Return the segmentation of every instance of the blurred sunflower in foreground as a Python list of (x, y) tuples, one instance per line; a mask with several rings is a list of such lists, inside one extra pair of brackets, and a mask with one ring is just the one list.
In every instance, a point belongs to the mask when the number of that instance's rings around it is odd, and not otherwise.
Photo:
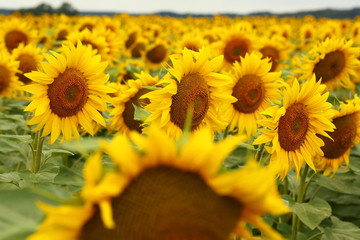
[(107, 94), (115, 91), (105, 85), (109, 77), (103, 73), (108, 63), (101, 61), (100, 55), (93, 55), (92, 49), (85, 46), (79, 41), (76, 47), (73, 45), (66, 46), (64, 45), (60, 54), (52, 51), (44, 56), (47, 62), (41, 63), (41, 70), (24, 74), (35, 83), (24, 87), (24, 90), (34, 94), (31, 98), (31, 102), (24, 110), (34, 112), (34, 117), (27, 123), (30, 125), (37, 125), (32, 131), (43, 129), (42, 137), (51, 134), (50, 143), (55, 142), (61, 132), (64, 140), (68, 141), (73, 137), (79, 138), (78, 125), (80, 124), (87, 133), (94, 134), (94, 126), (93, 121), (103, 126), (106, 126), (105, 120), (100, 111), (106, 111), (106, 103), (110, 97)]
[[(98, 152), (89, 158), (84, 168), (85, 185), (81, 193), (84, 204), (80, 206), (65, 205), (61, 206), (52, 206), (40, 204), (41, 209), (45, 212), (46, 218), (34, 234), (26, 240), (64, 239), (71, 240), (125, 239), (132, 240), (205, 239), (212, 240), (227, 239), (231, 236), (252, 237), (246, 226), (247, 222), (258, 228), (267, 239), (279, 240), (283, 237), (263, 221), (261, 216), (265, 214), (279, 215), (289, 212), (277, 192), (273, 170), (258, 166), (254, 161), (240, 169), (223, 173), (218, 172), (220, 166), (226, 157), (244, 138), (243, 136), (231, 137), (217, 143), (213, 142), (212, 137), (207, 130), (200, 130), (190, 138), (184, 138), (181, 145), (170, 139), (163, 132), (151, 127), (146, 137), (133, 132), (130, 139), (123, 135), (115, 137), (111, 142), (101, 142), (102, 149), (109, 155), (117, 169), (103, 174), (101, 157), (102, 153)], [(162, 145), (161, 149), (153, 147)]]

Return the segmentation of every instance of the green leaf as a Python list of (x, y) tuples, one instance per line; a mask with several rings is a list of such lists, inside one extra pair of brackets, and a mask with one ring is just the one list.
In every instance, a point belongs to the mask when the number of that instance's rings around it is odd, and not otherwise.
[(28, 170), (24, 170), (20, 172), (19, 171), (19, 175), (23, 180), (21, 187), (23, 188), (32, 186), (34, 184), (48, 183), (52, 183), (54, 182), (54, 178), (58, 175), (60, 167), (58, 165), (51, 163), (45, 163), (41, 168), (39, 172), (35, 173), (32, 172)]
[(38, 225), (43, 218), (43, 213), (39, 210), (35, 204), (38, 200), (39, 201), (49, 202), (49, 200), (25, 190), (1, 190), (0, 193), (1, 198), (0, 205), (0, 240), (23, 240), (36, 229)]
[(99, 148), (99, 140), (104, 138), (94, 137), (83, 137), (80, 139), (73, 139), (72, 141), (60, 143), (58, 142), (53, 144), (53, 147), (57, 149), (61, 149), (66, 150), (73, 153), (78, 153), (82, 155), (84, 157), (88, 156), (91, 152), (93, 152)]
[(311, 229), (315, 229), (322, 221), (323, 220), (328, 217), (331, 216), (331, 208), (329, 204), (325, 201), (317, 198), (307, 203), (295, 203), (295, 204), (291, 206), (292, 211), (298, 216), (301, 221)]
[(333, 214), (340, 217), (347, 217), (347, 218), (351, 217), (356, 218), (360, 218), (360, 209), (359, 205), (342, 205), (332, 204)]
[(7, 183), (12, 183), (18, 186), (21, 179), (21, 177), (20, 177), (18, 172), (7, 172), (9, 173), (4, 173), (0, 174), (0, 182)]
[(126, 71), (130, 72), (133, 78), (135, 77), (134, 73), (139, 73), (143, 70), (139, 67), (131, 65), (127, 65), (125, 68)]
[(322, 175), (318, 175), (315, 177), (315, 181), (321, 186), (334, 191), (342, 193), (351, 194), (355, 195), (360, 196), (360, 180), (359, 176), (352, 172), (348, 172), (346, 173), (341, 173), (343, 174), (338, 173), (333, 177), (327, 177)]
[(148, 111), (142, 108), (137, 106), (134, 104), (132, 104), (135, 110), (134, 113), (134, 120), (141, 121), (143, 122), (148, 116), (150, 116), (151, 113)]
[(360, 205), (360, 199), (359, 197), (354, 195), (341, 193), (330, 190), (326, 188), (321, 188), (317, 193), (317, 197), (327, 201), (332, 204), (345, 205)]
[(32, 138), (31, 135), (0, 135), (0, 138), (9, 140), (16, 143), (21, 144), (30, 144), (32, 142)]
[(69, 168), (68, 168), (64, 166), (60, 166), (59, 174), (55, 177), (54, 182), (57, 184), (67, 185), (78, 186), (83, 186), (84, 182), (84, 180), (81, 174), (81, 172), (77, 172), (76, 170)]
[(142, 88), (152, 90), (153, 91), (162, 89), (162, 87), (150, 86), (142, 86)]
[(321, 240), (355, 240), (360, 239), (360, 228), (353, 224), (348, 222), (344, 222), (335, 217), (331, 217), (332, 225), (331, 227), (326, 227), (324, 231), (324, 234)]
[(43, 150), (43, 153), (47, 159), (49, 157), (62, 156), (72, 156), (75, 154), (72, 152), (67, 150), (59, 149), (51, 149), (47, 150)]

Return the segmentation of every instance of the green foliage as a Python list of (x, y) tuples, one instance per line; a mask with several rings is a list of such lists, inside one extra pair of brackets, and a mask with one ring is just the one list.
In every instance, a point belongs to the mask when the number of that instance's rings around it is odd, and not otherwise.
[(316, 228), (324, 219), (331, 216), (331, 208), (329, 204), (325, 201), (321, 199), (317, 198), (315, 199), (305, 203), (296, 203), (291, 206), (292, 211), (297, 215), (302, 222), (312, 230)]
[(31, 192), (27, 190), (21, 189), (23, 190), (0, 190), (1, 201), (0, 202), (0, 240), (23, 240), (36, 229), (39, 224), (43, 218), (43, 213), (36, 207), (36, 202), (40, 201), (55, 204), (52, 201), (37, 194)]

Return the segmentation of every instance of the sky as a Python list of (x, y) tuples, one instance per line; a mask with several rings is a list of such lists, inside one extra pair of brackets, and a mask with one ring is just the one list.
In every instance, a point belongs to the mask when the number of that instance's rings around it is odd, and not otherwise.
[[(80, 11), (107, 11), (133, 13), (151, 13), (161, 11), (170, 11), (178, 13), (212, 14), (225, 13), (247, 14), (253, 12), (268, 11), (274, 13), (296, 12), (306, 10), (315, 10), (327, 8), (338, 9), (351, 9), (355, 7), (360, 7), (360, 0), (286, 0), (199, 0), (114, 0), (68, 0), (74, 8)], [(42, 3), (46, 3), (55, 8), (59, 7), (65, 0), (5, 0), (0, 1), (0, 8), (11, 9), (34, 7)]]

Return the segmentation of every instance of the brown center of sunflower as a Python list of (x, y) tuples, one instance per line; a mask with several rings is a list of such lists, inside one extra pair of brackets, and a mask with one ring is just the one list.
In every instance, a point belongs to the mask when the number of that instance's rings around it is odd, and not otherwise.
[(56, 39), (58, 41), (62, 41), (66, 40), (66, 39), (68, 35), (68, 31), (65, 29), (64, 29), (60, 31), (59, 32)]
[(317, 63), (316, 63), (314, 68), (313, 71), (315, 73), (317, 81), (319, 81), (321, 77), (322, 80), (320, 80), (324, 83), (333, 79), (337, 77), (343, 70), (345, 66), (345, 57), (343, 52), (337, 50), (326, 54), (324, 58)]
[(242, 38), (233, 38), (233, 39), (227, 42), (224, 51), (224, 57), (227, 62), (232, 63), (233, 63), (240, 60), (240, 57), (244, 57), (247, 51), (248, 53), (249, 49), (249, 44), (247, 40)]
[(135, 109), (133, 105), (133, 104), (137, 106), (142, 108), (151, 102), (149, 100), (148, 98), (143, 99), (139, 99), (141, 96), (149, 92), (151, 90), (147, 89), (140, 89), (136, 94), (135, 96), (131, 98), (128, 102), (125, 103), (125, 107), (124, 111), (122, 115), (124, 122), (129, 129), (139, 131), (137, 132), (141, 133), (142, 126), (141, 128), (142, 121), (134, 120), (134, 115)]
[(208, 87), (203, 76), (199, 73), (190, 73), (185, 75), (178, 84), (178, 89), (176, 94), (172, 96), (172, 102), (170, 110), (170, 120), (176, 125), (183, 130), (185, 124), (186, 118), (188, 113), (193, 106), (193, 116), (192, 121), (191, 130), (195, 130), (200, 124), (205, 117), (209, 106), (209, 92)]
[(27, 35), (20, 31), (16, 30), (11, 30), (13, 31), (9, 31), (5, 36), (5, 44), (9, 52), (10, 52), (14, 49), (17, 48), (20, 43), (24, 43), (24, 45), (27, 45), (28, 41), (28, 39)]
[(148, 51), (146, 54), (146, 58), (151, 62), (157, 64), (161, 63), (165, 58), (167, 53), (166, 48), (162, 45), (158, 45)]
[(87, 82), (85, 77), (79, 70), (72, 68), (67, 68), (64, 72), (59, 74), (57, 78), (55, 78), (53, 83), (49, 85), (48, 89), (47, 94), (50, 100), (50, 107), (53, 113), (54, 113), (60, 117), (69, 117), (74, 115), (81, 111), (87, 101), (88, 97), (88, 91)]
[(270, 70), (271, 72), (275, 71), (278, 64), (279, 58), (279, 54), (278, 50), (273, 47), (269, 46), (266, 46), (261, 49), (260, 50), (263, 56), (263, 58), (268, 57), (270, 58), (272, 65), (271, 69)]
[(208, 34), (204, 36), (204, 40), (205, 39), (210, 43), (212, 43), (216, 41), (215, 37), (213, 35), (209, 34)]
[(132, 48), (131, 53), (133, 58), (139, 58), (141, 57), (144, 50), (145, 50), (146, 46), (144, 43), (138, 43)]
[(300, 103), (295, 103), (286, 109), (285, 115), (280, 118), (279, 123), (278, 129), (279, 141), (280, 145), (284, 150), (289, 151), (293, 151), (299, 148), (304, 141), (308, 129), (309, 123), (308, 115), (305, 108), (304, 104)]
[(234, 87), (232, 95), (238, 100), (232, 104), (237, 111), (244, 113), (251, 113), (258, 109), (264, 97), (264, 88), (262, 83), (261, 78), (255, 75), (246, 75), (240, 78)]
[(305, 39), (309, 39), (312, 38), (312, 32), (308, 30), (305, 32)]
[(199, 52), (199, 48), (196, 44), (192, 43), (186, 43), (185, 46), (187, 49), (197, 52)]
[(92, 42), (88, 40), (83, 40), (81, 41), (84, 46), (91, 46), (93, 50), (97, 50), (98, 54), (99, 52), (99, 47), (95, 44)]
[(0, 94), (4, 92), (9, 86), (10, 84), (10, 74), (7, 68), (3, 66), (0, 66)]
[(37, 66), (36, 61), (33, 56), (26, 54), (22, 54), (16, 59), (20, 62), (19, 66), (19, 70), (23, 73), (18, 73), (16, 74), (21, 82), (27, 84), (31, 82), (31, 80), (25, 76), (23, 75), (37, 69)]
[(167, 167), (157, 167), (146, 170), (130, 183), (121, 195), (113, 200), (112, 204), (114, 220), (116, 224), (116, 228), (112, 230), (104, 229), (98, 210), (95, 214), (84, 226), (80, 235), (80, 240), (96, 240), (100, 239), (115, 240), (121, 239), (132, 240), (219, 240), (228, 239), (230, 234), (235, 227), (241, 212), (241, 206), (238, 201), (230, 197), (222, 196), (215, 193), (204, 181), (199, 175), (173, 168)]
[(125, 46), (128, 50), (135, 42), (137, 37), (137, 33), (136, 32), (132, 32), (134, 33), (131, 33), (125, 43)]
[(325, 145), (321, 148), (324, 153), (324, 157), (331, 159), (335, 159), (341, 156), (350, 148), (354, 145), (354, 140), (356, 136), (357, 129), (356, 118), (355, 114), (349, 114), (351, 115), (346, 115), (342, 117), (334, 118), (333, 123), (337, 128), (332, 132), (328, 132), (329, 135), (334, 141), (322, 135), (317, 135), (324, 141)]
[(86, 23), (84, 24), (80, 27), (79, 31), (84, 31), (82, 30), (88, 29), (89, 31), (93, 31), (92, 30), (94, 27), (95, 26), (91, 23)]

